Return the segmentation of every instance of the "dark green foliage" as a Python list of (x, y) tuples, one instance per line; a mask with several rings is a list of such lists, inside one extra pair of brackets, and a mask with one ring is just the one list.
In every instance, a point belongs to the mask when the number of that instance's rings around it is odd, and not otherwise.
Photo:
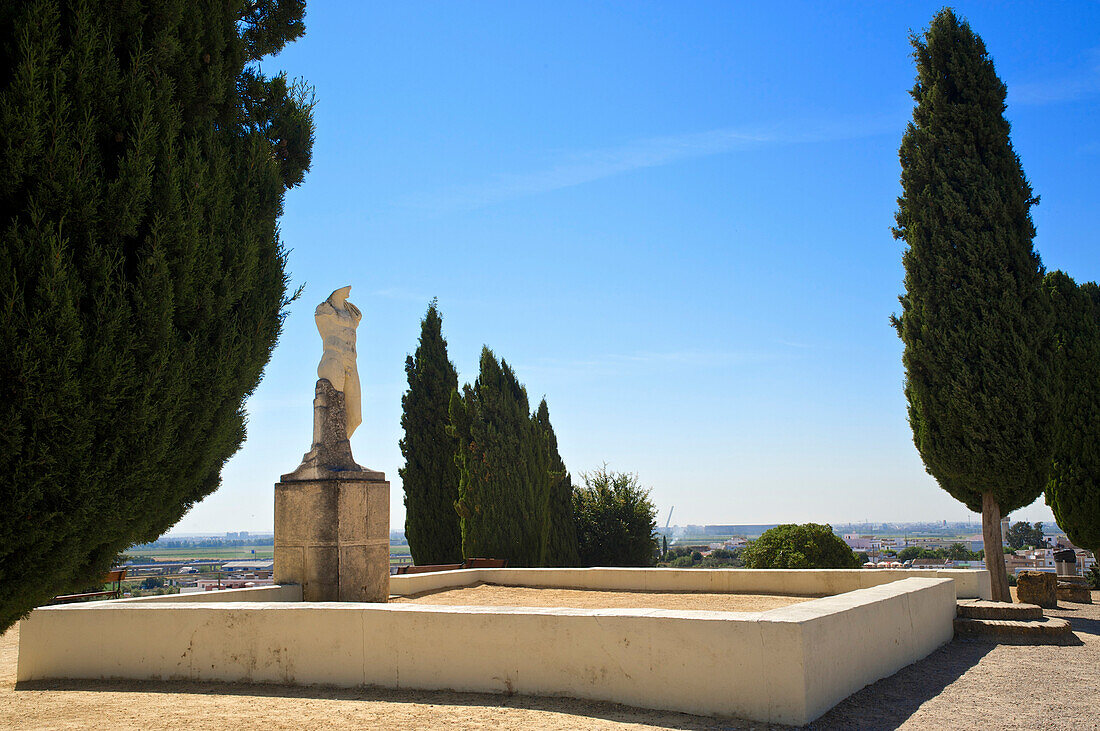
[(1037, 522), (1033, 526), (1023, 521), (1013, 524), (1008, 530), (1005, 539), (1011, 549), (1018, 550), (1027, 547), (1042, 547), (1044, 544), (1043, 534), (1044, 536), (1043, 526), (1042, 522)]
[(720, 568), (743, 567), (740, 558), (743, 548), (729, 549), (711, 549), (707, 546), (675, 546), (669, 549), (666, 545), (659, 559), (658, 566), (666, 565), (671, 567), (704, 568)]
[(948, 559), (955, 561), (960, 561), (979, 560), (979, 557), (960, 542), (953, 542), (946, 550), (946, 555)]
[(550, 421), (547, 403), (544, 398), (537, 408), (535, 418), (546, 437), (550, 461), (549, 482), (549, 533), (547, 551), (547, 565), (569, 567), (578, 566), (579, 560), (572, 502), (573, 489), (571, 478), (559, 453), (556, 436)]
[(979, 551), (975, 552), (968, 549), (961, 543), (953, 543), (950, 547), (930, 549), (921, 547), (908, 547), (897, 553), (896, 560), (903, 562), (917, 559), (928, 560), (982, 560), (983, 552)]
[(746, 567), (778, 569), (861, 568), (862, 561), (832, 530), (829, 525), (809, 523), (780, 525), (766, 531), (756, 540), (751, 542), (742, 552), (741, 559)]
[(239, 448), (245, 433), (244, 400), (255, 388), (280, 332), (288, 297), (284, 254), (276, 226), (286, 188), (302, 180), (313, 146), (309, 91), (280, 77), (267, 81), (251, 64), (302, 34), (302, 4), (175, 0), (141, 3), (40, 1), (0, 3), (0, 358), (0, 631), (53, 595), (98, 581), (119, 553), (133, 543), (152, 541), (219, 485), (221, 465)]
[(1094, 590), (1100, 590), (1100, 565), (1092, 565), (1089, 569), (1085, 576), (1090, 588)]
[(456, 439), (448, 433), (450, 397), (458, 385), (457, 373), (447, 354), (447, 344), (441, 333), (441, 317), (434, 299), (421, 323), (421, 334), (415, 355), (407, 357), (405, 367), (409, 388), (402, 398), (401, 425), (405, 435), (399, 444), (406, 465), (398, 470), (402, 480), (406, 512), (405, 533), (413, 559), (417, 565), (457, 563), (462, 561), (461, 531), (455, 503), (458, 499), (459, 472), (455, 460)]
[[(1046, 482), (1053, 437), (1053, 342), (1051, 309), (1042, 289), (1043, 267), (1031, 244), (1035, 233), (1029, 208), (1037, 202), (1009, 139), (1009, 124), (1004, 117), (1006, 91), (980, 38), (948, 8), (936, 14), (924, 36), (912, 36), (918, 76), (912, 93), (916, 106), (900, 147), (902, 193), (893, 234), (908, 244), (903, 257), (906, 273), (901, 315), (893, 320), (904, 345), (905, 389), (914, 441), (927, 470), (946, 492), (982, 515), (987, 554), (1001, 545), (1000, 516), (1035, 501)], [(994, 601), (1011, 601), (1004, 564), (992, 556), (989, 563)]]
[(897, 554), (897, 561), (904, 562), (917, 559), (933, 559), (937, 558), (933, 550), (920, 547), (911, 546), (903, 549)]
[(510, 367), (485, 347), (482, 352), (479, 377), (473, 385), (466, 384), (461, 394), (453, 392), (450, 403), (450, 433), (457, 438), (457, 462), (459, 469), (459, 498), (455, 506), (461, 520), (462, 548), (464, 557), (506, 558), (511, 566), (545, 566), (550, 559), (548, 555), (550, 497), (550, 453), (546, 433), (530, 413), (527, 394)]
[(1047, 289), (1054, 305), (1059, 352), (1057, 381), (1059, 397), (1058, 420), (1059, 426), (1046, 493), (1046, 502), (1051, 508), (1059, 525), (1075, 545), (1087, 548), (1100, 556), (1100, 288), (1092, 282), (1078, 286), (1062, 272), (1054, 272), (1047, 276)]
[(656, 528), (656, 509), (649, 497), (649, 490), (642, 488), (636, 474), (609, 471), (605, 465), (590, 473), (583, 473), (584, 486), (575, 487), (573, 494), (573, 512), (576, 525), (579, 558), (581, 566), (651, 566), (655, 564), (657, 547)]
[(911, 94), (917, 103), (900, 148), (902, 191), (894, 234), (908, 245), (904, 255), (906, 294), (900, 298), (903, 312), (894, 322), (905, 347), (906, 394), (914, 440), (927, 469), (946, 491), (976, 512), (982, 509), (982, 492), (992, 492), (1003, 514), (1032, 503), (1042, 490), (1050, 456), (1052, 397), (1050, 382), (1053, 354), (1050, 307), (1041, 290), (1043, 268), (1031, 245), (1035, 233), (1029, 208), (1037, 202), (1009, 139), (1009, 124), (1003, 116), (1006, 91), (980, 38), (947, 8), (935, 17), (924, 37), (913, 36), (918, 77)]

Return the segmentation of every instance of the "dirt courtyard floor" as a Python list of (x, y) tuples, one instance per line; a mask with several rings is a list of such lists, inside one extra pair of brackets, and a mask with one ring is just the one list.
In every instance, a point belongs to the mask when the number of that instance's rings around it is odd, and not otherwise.
[[(324, 729), (328, 728), (550, 730), (579, 729), (765, 729), (778, 727), (732, 719), (713, 719), (569, 699), (442, 692), (396, 691), (373, 688), (354, 689), (302, 688), (262, 685), (116, 681), (46, 682), (15, 686), (18, 625), (0, 637), (0, 729), (162, 728), (167, 729)], [(1064, 604), (1047, 614), (1071, 620), (1077, 641), (1071, 646), (1001, 645), (985, 641), (955, 640), (921, 661), (858, 692), (810, 726), (816, 729), (1100, 729), (1100, 592), (1093, 592), (1094, 605)]]
[(777, 595), (713, 593), (623, 592), (595, 590), (554, 589), (477, 584), (472, 586), (443, 590), (404, 597), (391, 598), (391, 601), (435, 605), (465, 605), (529, 607), (604, 608), (631, 608), (741, 612), (761, 612), (811, 600), (812, 597)]

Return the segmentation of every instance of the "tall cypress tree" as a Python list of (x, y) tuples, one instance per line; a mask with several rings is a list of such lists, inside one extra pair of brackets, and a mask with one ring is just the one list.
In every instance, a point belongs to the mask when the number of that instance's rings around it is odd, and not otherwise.
[(221, 467), (245, 436), (244, 400), (255, 388), (280, 332), (288, 297), (284, 253), (276, 225), (286, 189), (301, 182), (311, 156), (313, 129), (308, 91), (281, 76), (266, 79), (256, 64), (304, 32), (301, 0), (112, 2), (41, 0), (0, 4), (0, 309), (0, 630), (56, 594), (95, 583), (124, 548), (158, 537), (219, 484)]
[(460, 515), (463, 556), (505, 558), (514, 566), (540, 566), (546, 562), (548, 504), (550, 458), (544, 433), (530, 413), (526, 391), (506, 362), (499, 361), (487, 346), (482, 352), (479, 376), (473, 385), (465, 385), (462, 392), (452, 394), (450, 406), (451, 432), (457, 439), (457, 461), (459, 468), (459, 498), (455, 507)]
[(578, 548), (572, 501), (573, 497), (573, 487), (570, 475), (560, 455), (555, 432), (550, 421), (547, 402), (544, 397), (536, 410), (536, 419), (546, 438), (550, 459), (550, 469), (547, 476), (549, 483), (549, 496), (547, 554), (548, 565), (559, 566), (579, 566)]
[(1047, 275), (1046, 285), (1054, 306), (1058, 347), (1058, 431), (1045, 497), (1059, 525), (1074, 543), (1100, 555), (1100, 287), (1091, 282), (1078, 286), (1064, 273), (1057, 271)]
[(458, 387), (457, 371), (447, 355), (447, 344), (441, 333), (442, 320), (436, 302), (433, 298), (422, 321), (419, 343), (414, 356), (407, 356), (405, 367), (409, 388), (402, 398), (401, 424), (405, 437), (398, 443), (406, 463), (399, 471), (402, 480), (406, 513), (405, 532), (414, 561), (418, 564), (438, 564), (461, 562), (462, 556), (460, 523), (454, 505), (458, 497), (458, 468), (455, 461), (455, 438), (448, 433), (450, 396)]
[(912, 36), (918, 77), (911, 94), (917, 103), (900, 148), (902, 192), (894, 235), (909, 245), (904, 255), (906, 295), (901, 296), (902, 314), (894, 321), (905, 348), (906, 393), (914, 441), (927, 469), (948, 493), (982, 515), (986, 556), (995, 600), (1010, 601), (1001, 547), (1000, 516), (1033, 502), (1042, 491), (1050, 458), (1053, 344), (1050, 306), (1041, 289), (1043, 269), (1031, 243), (1035, 233), (1029, 209), (1037, 202), (1009, 139), (1009, 124), (1004, 117), (1006, 91), (980, 38), (948, 8), (936, 14), (924, 36)]

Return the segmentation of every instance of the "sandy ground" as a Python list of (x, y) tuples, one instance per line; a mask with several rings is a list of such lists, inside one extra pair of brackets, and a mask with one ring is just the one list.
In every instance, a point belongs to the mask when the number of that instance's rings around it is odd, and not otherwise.
[[(24, 729), (147, 728), (257, 729), (342, 728), (405, 729), (454, 728), (530, 731), (534, 729), (764, 729), (777, 727), (735, 720), (719, 720), (568, 699), (372, 689), (291, 688), (267, 685), (173, 683), (120, 681), (51, 683), (15, 686), (18, 633), (17, 626), (0, 637), (0, 728)], [(1094, 605), (1066, 604), (1048, 614), (1071, 619), (1079, 643), (1071, 646), (999, 645), (984, 641), (956, 640), (921, 661), (854, 694), (812, 725), (816, 729), (1100, 729), (1100, 592), (1093, 592)]]
[(525, 607), (608, 608), (632, 608), (745, 612), (760, 612), (811, 600), (811, 597), (747, 594), (633, 592), (617, 592), (601, 590), (570, 590), (476, 584), (472, 586), (450, 589), (391, 599), (391, 601), (439, 605), (473, 605)]

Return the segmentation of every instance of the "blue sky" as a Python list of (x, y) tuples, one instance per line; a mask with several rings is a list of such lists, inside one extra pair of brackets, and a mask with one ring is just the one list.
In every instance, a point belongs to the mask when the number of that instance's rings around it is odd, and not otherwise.
[[(364, 317), (358, 337), (365, 420), (351, 441), (359, 463), (385, 471), (392, 483), (391, 524), (404, 525), (398, 440), (404, 357), (414, 349), (426, 303), (438, 296), (452, 359), (463, 381), (475, 379), (480, 348), (486, 343), (515, 367), (533, 402), (546, 395), (564, 459), (574, 475), (602, 464), (639, 474), (664, 518), (675, 504), (674, 523), (736, 523), (964, 520), (968, 512), (926, 475), (911, 440), (902, 391), (901, 344), (888, 322), (902, 290), (901, 244), (889, 234), (900, 186), (897, 148), (912, 107), (909, 31), (925, 28), (939, 3), (390, 3), (313, 1), (307, 10), (307, 35), (263, 67), (303, 77), (316, 87), (316, 147), (306, 183), (288, 194), (281, 226), (293, 282), (305, 285), (249, 409), (249, 440), (223, 471), (223, 486), (176, 525), (175, 532), (271, 529), (273, 483), (296, 466), (311, 436), (311, 402), (320, 347), (311, 312), (331, 291), (348, 283)], [(1041, 203), (1034, 211), (1038, 249), (1048, 269), (1062, 268), (1080, 281), (1100, 279), (1100, 5), (1093, 3), (997, 3), (956, 5), (984, 40), (1008, 89), (1013, 141)], [(1051, 520), (1042, 499), (1013, 517)]]

